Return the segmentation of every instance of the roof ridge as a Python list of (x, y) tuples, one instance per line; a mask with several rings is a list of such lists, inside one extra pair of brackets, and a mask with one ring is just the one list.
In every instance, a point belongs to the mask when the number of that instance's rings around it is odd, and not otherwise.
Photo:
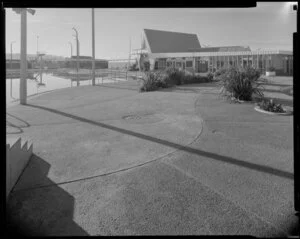
[(196, 35), (197, 37), (197, 34), (196, 33), (192, 33), (178, 32), (173, 31), (161, 30), (152, 29), (144, 28), (144, 32), (145, 30), (156, 31), (163, 32), (172, 33), (185, 34), (192, 35)]

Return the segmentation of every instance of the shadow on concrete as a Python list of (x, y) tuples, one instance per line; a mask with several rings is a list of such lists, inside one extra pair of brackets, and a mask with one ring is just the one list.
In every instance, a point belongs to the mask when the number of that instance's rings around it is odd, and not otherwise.
[(88, 234), (79, 226), (73, 221), (74, 199), (71, 195), (60, 187), (54, 184), (47, 176), (51, 165), (38, 156), (33, 154), (26, 168), (16, 185), (21, 182), (26, 182), (26, 179), (32, 175), (38, 180), (41, 180), (52, 184), (52, 186), (45, 188), (36, 188), (29, 190), (18, 191), (13, 189), (9, 197), (6, 210), (7, 229), (8, 235), (27, 236), (44, 236), (52, 235), (56, 236), (61, 235), (65, 236), (66, 235), (87, 236)]
[(299, 226), (300, 224), (299, 215), (296, 214), (297, 218), (297, 221), (291, 224), (288, 229), (287, 232), (288, 235), (293, 236), (297, 236), (299, 239), (300, 231), (300, 226)]
[(132, 85), (132, 87), (128, 87), (128, 84), (126, 84), (123, 88), (120, 81), (117, 81), (116, 84), (118, 85), (112, 85), (115, 83), (106, 83), (100, 84), (102, 83), (97, 83), (96, 86), (115, 89), (129, 90), (134, 91), (138, 91), (138, 83)]
[(53, 109), (36, 105), (28, 104), (25, 106), (45, 110), (57, 114), (70, 118), (83, 122), (100, 127), (115, 131), (124, 134), (130, 135), (141, 139), (146, 140), (164, 145), (170, 147), (191, 153), (201, 156), (207, 157), (221, 162), (227, 163), (246, 168), (260, 172), (266, 173), (293, 180), (294, 178), (293, 173), (288, 172), (267, 166), (252, 163), (217, 154), (196, 149), (186, 146), (160, 139), (150, 136), (128, 130), (106, 124), (94, 121), (81, 117), (60, 111)]

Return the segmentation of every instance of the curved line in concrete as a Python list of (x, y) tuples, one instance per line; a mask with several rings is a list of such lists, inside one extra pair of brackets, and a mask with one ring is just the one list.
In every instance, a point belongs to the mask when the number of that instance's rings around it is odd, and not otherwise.
[(35, 189), (60, 185), (91, 179), (99, 177), (106, 176), (114, 174), (125, 171), (143, 166), (164, 158), (181, 150), (189, 146), (194, 143), (197, 139), (199, 139), (202, 134), (203, 130), (203, 126), (204, 122), (202, 118), (197, 114), (196, 109), (196, 105), (200, 97), (199, 95), (194, 102), (194, 106), (195, 114), (199, 117), (201, 125), (201, 129), (197, 136), (189, 143), (185, 145), (182, 145), (182, 147), (176, 149), (163, 155), (156, 158), (143, 163), (138, 164), (133, 166), (124, 168), (109, 172), (93, 176), (82, 178), (77, 179), (63, 182), (46, 185), (28, 188), (20, 189), (14, 191), (25, 191)]
[[(19, 126), (17, 127), (24, 128), (30, 127), (30, 124), (24, 120), (20, 118), (9, 113), (5, 113), (10, 116), (11, 116), (11, 117), (16, 119), (24, 123), (26, 125), (24, 126)], [(7, 122), (11, 124), (13, 124), (8, 121)]]
[(15, 125), (12, 123), (8, 121), (6, 121), (7, 125), (13, 128), (15, 128), (19, 130), (18, 132), (5, 132), (8, 134), (20, 134), (24, 132), (22, 129), (22, 127), (20, 127), (16, 125)]

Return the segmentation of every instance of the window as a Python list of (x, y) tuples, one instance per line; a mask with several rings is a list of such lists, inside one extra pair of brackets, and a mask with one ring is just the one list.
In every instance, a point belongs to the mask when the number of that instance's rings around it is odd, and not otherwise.
[(176, 67), (180, 68), (181, 66), (181, 62), (176, 62)]
[(158, 62), (158, 68), (161, 69), (165, 68), (166, 66), (166, 59), (159, 59)]
[(193, 66), (193, 62), (191, 61), (186, 61), (186, 67), (192, 67)]

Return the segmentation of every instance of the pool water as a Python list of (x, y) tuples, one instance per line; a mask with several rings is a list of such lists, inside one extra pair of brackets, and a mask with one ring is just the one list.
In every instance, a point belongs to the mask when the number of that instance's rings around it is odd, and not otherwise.
[[(49, 91), (59, 89), (71, 87), (77, 87), (77, 82), (70, 79), (58, 77), (51, 74), (43, 74), (42, 79), (42, 83), (45, 85), (38, 85), (39, 82), (40, 84), (40, 80), (27, 79), (27, 96), (30, 96)], [(12, 79), (12, 80), (8, 78), (7, 80), (6, 78), (6, 102), (8, 103), (13, 102), (19, 100), (20, 79)], [(126, 79), (115, 79), (117, 80), (108, 79), (96, 78), (96, 84), (109, 83), (114, 83), (117, 81), (123, 81)], [(83, 80), (81, 81), (80, 82), (80, 86), (88, 85), (92, 85), (92, 81), (90, 80)]]

